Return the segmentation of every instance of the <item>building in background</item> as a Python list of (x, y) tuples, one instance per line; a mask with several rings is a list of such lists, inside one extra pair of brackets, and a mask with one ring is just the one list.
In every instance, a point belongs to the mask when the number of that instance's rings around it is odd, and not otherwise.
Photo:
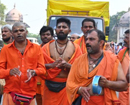
[(26, 23), (24, 22), (23, 21), (23, 16), (16, 8), (14, 4), (14, 8), (7, 13), (6, 15), (5, 22), (8, 24), (12, 25), (16, 22), (22, 22), (26, 25), (27, 28), (31, 27)]
[(130, 29), (130, 8), (129, 8), (127, 13), (123, 14), (121, 17), (119, 22), (116, 27), (117, 29), (117, 43), (123, 42), (123, 40), (124, 36), (123, 36), (125, 31), (128, 29)]
[[(27, 28), (31, 28), (30, 27), (27, 23), (23, 22), (23, 15), (16, 9), (15, 5), (14, 4), (14, 8), (7, 13), (5, 17), (5, 23), (8, 24), (12, 25), (16, 22), (22, 22), (26, 25)], [(2, 25), (0, 25), (0, 40), (2, 40), (1, 29)]]

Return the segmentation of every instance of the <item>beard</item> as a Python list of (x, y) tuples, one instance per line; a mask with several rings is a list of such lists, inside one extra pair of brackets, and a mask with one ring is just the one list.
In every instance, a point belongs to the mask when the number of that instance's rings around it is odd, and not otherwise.
[(57, 35), (57, 38), (60, 40), (65, 40), (67, 38), (68, 34), (69, 33), (65, 34), (63, 32), (62, 36), (59, 32)]
[[(86, 46), (88, 54), (95, 54), (99, 52), (99, 47), (95, 46), (97, 47), (92, 47), (91, 45), (87, 44), (86, 45)], [(88, 47), (90, 48), (87, 48)]]
[(10, 37), (4, 39), (2, 38), (4, 42), (8, 42), (10, 39)]
[(129, 48), (130, 47), (128, 43), (124, 41), (124, 44), (122, 44), (126, 47), (127, 47), (128, 50)]

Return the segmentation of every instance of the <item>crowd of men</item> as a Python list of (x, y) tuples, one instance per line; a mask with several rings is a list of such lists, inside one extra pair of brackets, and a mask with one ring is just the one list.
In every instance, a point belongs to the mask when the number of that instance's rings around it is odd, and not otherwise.
[[(16, 22), (12, 27), (9, 25), (5, 25), (1, 28), (2, 38), (4, 43), (0, 53), (0, 84), (1, 105), (129, 105), (129, 88), (129, 82), (130, 76), (129, 67), (130, 63), (129, 50), (129, 43), (130, 29), (125, 31), (124, 46), (116, 56), (114, 47), (112, 47), (113, 43), (110, 44), (106, 43), (105, 38), (104, 32), (96, 29), (96, 24), (94, 20), (90, 18), (86, 18), (82, 21), (82, 25), (81, 29), (84, 35), (80, 37), (76, 35), (72, 35), (69, 40), (68, 36), (71, 31), (71, 23), (69, 19), (62, 17), (57, 20), (55, 30), (57, 38), (53, 39), (54, 35), (53, 29), (49, 26), (43, 26), (40, 30), (39, 34), (42, 41), (41, 45), (38, 45), (31, 42), (26, 38), (28, 33), (26, 26), (21, 22)], [(101, 76), (97, 84), (98, 86), (102, 87), (101, 94), (94, 94), (93, 84), (94, 76)], [(119, 96), (115, 93), (119, 91)]]

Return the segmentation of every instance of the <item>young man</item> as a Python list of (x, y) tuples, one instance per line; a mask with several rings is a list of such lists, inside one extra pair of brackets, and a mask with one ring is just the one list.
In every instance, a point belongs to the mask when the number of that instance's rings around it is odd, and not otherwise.
[[(130, 55), (129, 57), (130, 51), (129, 52), (130, 48), (130, 42), (129, 44), (130, 36), (130, 29), (129, 29), (125, 31), (124, 43), (126, 44), (124, 44), (125, 46), (126, 47), (119, 51), (121, 52), (118, 53), (118, 57), (121, 63), (125, 76), (127, 76), (127, 73), (130, 66), (129, 67), (130, 63)], [(119, 99), (121, 103), (121, 105), (129, 105), (130, 104), (129, 100), (130, 102), (130, 95), (129, 97), (130, 93), (129, 90), (130, 92), (130, 84), (128, 84), (129, 87), (127, 91), (120, 92), (119, 95)]]
[(4, 88), (3, 101), (2, 105), (15, 105), (16, 103), (19, 104), (30, 103), (27, 105), (35, 105), (35, 99), (37, 83), (37, 79), (36, 76), (40, 76), (40, 77), (44, 78), (46, 72), (44, 64), (43, 53), (39, 45), (34, 44), (32, 43), (28, 40), (26, 38), (28, 32), (24, 24), (20, 22), (18, 22), (13, 25), (12, 32), (14, 39), (13, 43), (6, 45), (2, 48), (0, 55), (0, 77), (1, 79), (5, 79), (6, 83)]
[(5, 45), (10, 43), (13, 42), (12, 32), (12, 28), (11, 25), (8, 24), (1, 27), (2, 38), (4, 42)]
[(49, 26), (43, 26), (40, 30), (40, 34), (39, 32), (40, 36), (40, 37), (42, 41), (41, 47), (53, 39), (54, 34), (53, 29)]
[(66, 93), (66, 87), (65, 89), (66, 83), (66, 82), (71, 65), (77, 57), (81, 55), (81, 51), (79, 46), (76, 44), (74, 44), (70, 41), (69, 41), (67, 37), (71, 30), (70, 29), (70, 20), (69, 20), (65, 18), (59, 18), (57, 21), (56, 26), (56, 30), (57, 40), (53, 40), (48, 43), (47, 44), (43, 46), (44, 55), (45, 59), (45, 64), (47, 71), (47, 76), (45, 82), (44, 90), (43, 95), (43, 105), (69, 105)]
[[(115, 105), (117, 104), (114, 104), (119, 102), (116, 96), (115, 90), (116, 91), (122, 91), (127, 90), (127, 84), (126, 79), (123, 73), (120, 62), (119, 61), (115, 55), (110, 52), (106, 51), (103, 51), (103, 47), (105, 43), (105, 37), (104, 33), (98, 30), (93, 29), (88, 32), (86, 39), (86, 46), (88, 54), (87, 53), (82, 55), (78, 58), (76, 59), (72, 65), (67, 81), (67, 86), (66, 84), (68, 98), (71, 105), (74, 102), (78, 96), (82, 96), (81, 101), (80, 103), (76, 104), (77, 105)], [(100, 82), (96, 83), (96, 87), (99, 84), (102, 88), (101, 94), (100, 92), (99, 95), (95, 94), (94, 93), (92, 87), (93, 84), (92, 83), (93, 78), (96, 74), (97, 75), (101, 76), (99, 81)]]
[(73, 42), (79, 45), (81, 49), (83, 54), (87, 52), (85, 41), (85, 39), (87, 31), (91, 30), (96, 28), (96, 24), (94, 20), (90, 18), (86, 18), (82, 21), (82, 25), (81, 29), (84, 35), (78, 39)]
[[(41, 40), (42, 40), (42, 44), (40, 46), (42, 47), (47, 43), (53, 39), (54, 33), (52, 28), (48, 26), (43, 26), (40, 30), (40, 34), (39, 32), (40, 36)], [(43, 81), (40, 77), (37, 77), (37, 92), (36, 97), (37, 105), (42, 105), (42, 99), (43, 91), (42, 80), (44, 83), (44, 79)]]

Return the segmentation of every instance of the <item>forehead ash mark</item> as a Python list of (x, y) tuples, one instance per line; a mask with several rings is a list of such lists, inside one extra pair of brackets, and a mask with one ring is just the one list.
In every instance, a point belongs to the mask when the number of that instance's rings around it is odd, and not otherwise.
[(59, 22), (57, 26), (62, 26), (63, 25), (67, 26), (68, 25), (64, 22), (60, 22), (60, 24)]

